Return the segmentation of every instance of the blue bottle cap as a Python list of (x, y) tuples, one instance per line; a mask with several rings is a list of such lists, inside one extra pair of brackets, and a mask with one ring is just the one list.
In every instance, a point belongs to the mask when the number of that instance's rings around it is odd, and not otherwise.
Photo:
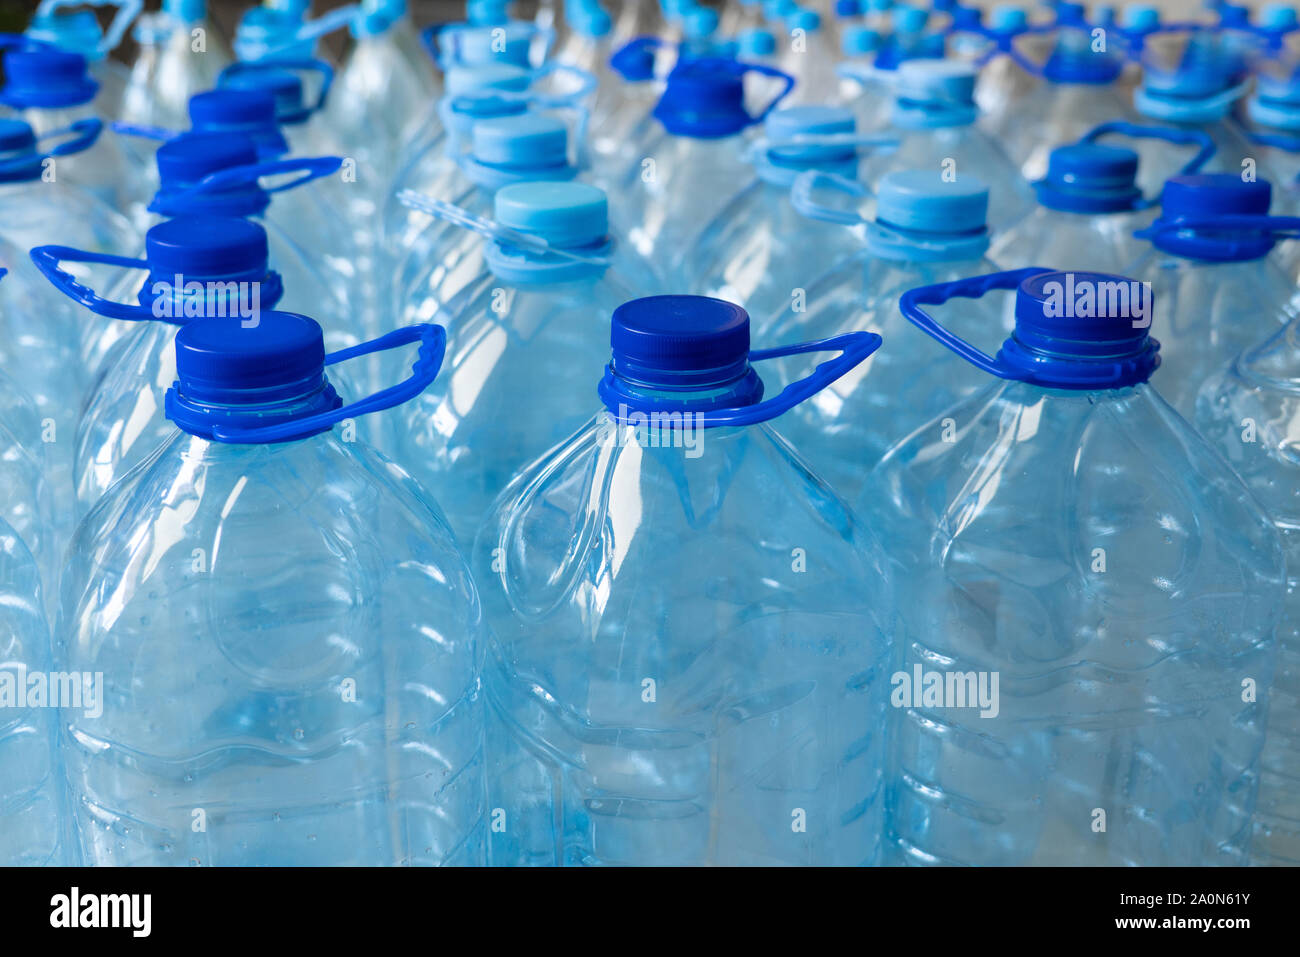
[(256, 143), (260, 159), (274, 159), (288, 153), (290, 148), (277, 122), (275, 97), (268, 91), (259, 89), (217, 89), (193, 95), (190, 99), (188, 106), (192, 129), (197, 132), (238, 132), (248, 136)]
[(1219, 22), (1220, 27), (1240, 28), (1249, 26), (1250, 16), (1250, 9), (1244, 5), (1230, 4), (1225, 4), (1218, 6)]
[(978, 71), (975, 65), (964, 61), (923, 58), (906, 60), (898, 65), (896, 72), (895, 91), (896, 100), (923, 113), (934, 113), (937, 122), (947, 117), (956, 123), (973, 122), (976, 116), (974, 93)]
[(985, 226), (988, 203), (988, 188), (973, 176), (960, 176), (954, 181), (945, 181), (938, 170), (899, 170), (884, 175), (878, 185), (876, 218), (880, 223), (897, 228), (935, 233), (963, 233), (982, 230)]
[(155, 154), (160, 180), (163, 187), (191, 186), (213, 172), (237, 166), (250, 165), (257, 162), (258, 156), (254, 142), (243, 134), (191, 132), (179, 135), (159, 146)]
[(1155, 29), (1159, 26), (1159, 11), (1153, 6), (1142, 4), (1133, 4), (1123, 8), (1120, 13), (1120, 23), (1125, 29), (1136, 32), (1148, 32)]
[(243, 218), (212, 216), (185, 216), (159, 223), (148, 230), (145, 241), (147, 259), (152, 274), (168, 278), (178, 274), (190, 279), (256, 280), (266, 276), (268, 269), (268, 242), (265, 230), (256, 223)]
[[(312, 395), (325, 387), (324, 365), (325, 353), (322, 329), (312, 318), (293, 313), (271, 311), (262, 313), (255, 324), (247, 325), (240, 317), (215, 317), (183, 325), (175, 338), (177, 381), (173, 388), (186, 403), (199, 406), (250, 406), (275, 404)], [(180, 427), (190, 431), (182, 421), (172, 416)]]
[(632, 300), (614, 309), (611, 329), (612, 367), (618, 375), (640, 386), (652, 389), (698, 388), (707, 384), (730, 382), (747, 371), (750, 342), (749, 315), (742, 307), (719, 299), (682, 295), (662, 295)]
[(311, 107), (304, 102), (304, 92), (302, 78), (291, 70), (268, 67), (223, 74), (219, 81), (219, 86), (224, 89), (261, 90), (272, 94), (276, 105), (276, 121), (282, 125), (295, 125), (306, 121), (311, 116)]
[(498, 190), (494, 197), (494, 217), (502, 225), (538, 236), (558, 247), (577, 247), (595, 244), (604, 240), (608, 233), (608, 210), (606, 194), (600, 188), (577, 182), (531, 182), (507, 185)]
[(800, 29), (807, 33), (811, 33), (819, 30), (821, 26), (821, 16), (816, 10), (801, 8), (794, 11), (786, 17), (786, 27), (791, 30)]
[(505, 63), (489, 63), (470, 66), (452, 66), (446, 71), (444, 79), (444, 89), (448, 95), (457, 95), (483, 89), (495, 89), (519, 92), (526, 90), (531, 81), (531, 75), (529, 71), (517, 65)]
[(1162, 216), (1166, 218), (1179, 217), (1199, 217), (1219, 215), (1264, 215), (1268, 213), (1271, 200), (1271, 184), (1266, 180), (1244, 181), (1238, 173), (1199, 173), (1175, 176), (1167, 180), (1162, 191)]
[(989, 19), (989, 24), (992, 29), (998, 32), (1007, 33), (1019, 31), (1025, 28), (1027, 24), (1027, 18), (1025, 10), (1020, 7), (1000, 4), (992, 8)]
[(1050, 151), (1047, 177), (1034, 184), (1039, 203), (1047, 208), (1080, 213), (1104, 213), (1133, 210), (1142, 199), (1142, 194), (1136, 183), (1138, 156), (1133, 150), (1087, 143), (1060, 146)]
[(701, 138), (717, 138), (737, 134), (751, 124), (751, 118), (746, 111), (743, 79), (734, 61), (714, 58), (700, 58), (679, 63), (668, 76), (665, 90), (653, 111), (654, 116), (670, 134)]
[(968, 31), (974, 31), (979, 29), (982, 23), (982, 13), (980, 9), (966, 6), (954, 6), (951, 11), (952, 23), (952, 28)]
[(835, 14), (838, 18), (845, 19), (853, 18), (861, 15), (865, 12), (861, 0), (836, 0), (834, 7)]
[(613, 24), (610, 15), (598, 5), (592, 4), (585, 5), (565, 4), (565, 19), (574, 32), (587, 37), (598, 38), (606, 36), (611, 32)]
[(0, 101), (19, 109), (36, 108), (58, 108), (84, 104), (93, 100), (98, 90), (98, 83), (89, 75), (87, 58), (78, 53), (44, 49), (29, 49), (8, 51), (3, 58), (5, 84), (0, 96)]
[(656, 59), (655, 48), (648, 44), (632, 41), (619, 48), (610, 58), (610, 67), (627, 82), (645, 82), (653, 79)]
[[(471, 24), (477, 26), (495, 26), (505, 24), (508, 20), (508, 3), (503, 0), (468, 0), (466, 11), (467, 21)], [(566, 16), (568, 12), (566, 3)]]
[[(778, 141), (801, 135), (823, 135), (852, 134), (855, 130), (855, 118), (847, 108), (831, 106), (801, 105), (773, 111), (765, 120), (764, 133), (769, 140)], [(809, 144), (769, 149), (768, 156), (773, 162), (800, 165), (843, 162), (854, 158), (857, 152), (852, 144), (832, 145)]]
[(200, 22), (207, 16), (207, 5), (206, 0), (163, 0), (162, 10), (172, 17), (182, 22), (189, 24)]
[(865, 27), (853, 27), (845, 30), (842, 35), (842, 52), (846, 57), (861, 56), (875, 52), (883, 41), (879, 31)]
[(918, 7), (898, 5), (891, 10), (891, 21), (895, 31), (903, 33), (915, 33), (921, 31), (926, 25), (928, 18), (927, 11)]
[(0, 168), (0, 182), (22, 182), (39, 178), (42, 173), (42, 157), (36, 147), (37, 142), (34, 132), (29, 124), (19, 119), (0, 118), (0, 161), (4, 161), (4, 166)]
[(476, 122), (472, 128), (472, 155), (478, 162), (495, 167), (536, 168), (564, 165), (567, 161), (567, 129), (564, 123), (553, 116), (537, 113), (524, 113), (519, 115), (495, 117)]
[(688, 10), (682, 17), (683, 34), (688, 38), (699, 39), (710, 37), (717, 31), (719, 24), (719, 17), (716, 11), (711, 8), (701, 6)]
[(247, 10), (239, 20), (232, 45), (237, 56), (241, 61), (254, 62), (273, 55), (277, 58), (299, 59), (312, 57), (313, 40), (294, 42), (303, 19), (298, 13), (261, 6), (256, 6)]
[(1040, 385), (1074, 388), (1100, 387), (1115, 388), (1146, 381), (1159, 363), (1157, 342), (1149, 336), (1154, 303), (1149, 285), (1124, 277), (1100, 273), (1063, 271), (1034, 274), (1019, 285), (1015, 301), (1015, 331), (999, 351), (999, 359), (1016, 368)]
[(1297, 24), (1297, 17), (1296, 10), (1290, 4), (1276, 3), (1271, 3), (1261, 7), (1259, 15), (1259, 24), (1267, 29), (1283, 31), (1295, 28)]
[(59, 10), (48, 13), (35, 15), (24, 33), (30, 39), (48, 43), (62, 50), (81, 54), (91, 61), (102, 59), (105, 53), (99, 48), (103, 40), (103, 31), (93, 11), (88, 9), (79, 9), (71, 11)]
[(774, 35), (769, 31), (761, 29), (753, 29), (742, 32), (737, 38), (737, 51), (741, 56), (752, 57), (764, 57), (772, 55), (776, 49), (776, 41)]

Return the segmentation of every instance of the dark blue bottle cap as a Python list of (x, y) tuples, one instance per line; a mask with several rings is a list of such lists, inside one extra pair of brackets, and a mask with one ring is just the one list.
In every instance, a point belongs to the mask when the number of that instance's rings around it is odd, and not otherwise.
[(274, 97), (277, 123), (284, 125), (295, 125), (306, 121), (311, 116), (311, 108), (304, 101), (304, 92), (302, 78), (291, 70), (268, 67), (223, 74), (219, 80), (220, 87), (226, 89), (261, 90), (269, 93)]
[(87, 59), (81, 54), (50, 49), (12, 50), (3, 56), (5, 83), (0, 100), (19, 109), (68, 107), (87, 103), (93, 100), (98, 90), (98, 83), (89, 75)]
[(750, 341), (749, 316), (742, 307), (719, 299), (684, 295), (662, 295), (632, 300), (621, 305), (613, 312), (611, 338), (613, 369), (619, 376), (645, 388), (671, 390), (729, 383), (747, 372)]
[(743, 78), (734, 61), (716, 58), (698, 58), (679, 63), (668, 76), (665, 90), (652, 113), (670, 134), (698, 138), (718, 138), (737, 134), (751, 124), (751, 118), (746, 110)]
[(1117, 388), (1146, 381), (1159, 363), (1159, 344), (1149, 335), (1154, 306), (1150, 285), (1125, 277), (1100, 273), (1068, 272), (1037, 273), (1020, 284), (1015, 301), (1015, 331), (999, 352), (998, 359), (1020, 374), (1016, 376), (1046, 386), (1069, 388)]
[(20, 119), (0, 118), (0, 155), (0, 182), (20, 182), (39, 178), (42, 172), (42, 157), (36, 147), (36, 137), (30, 125)]
[(152, 274), (168, 279), (175, 275), (197, 280), (256, 281), (268, 274), (268, 240), (263, 227), (242, 217), (177, 217), (151, 227), (146, 234), (146, 257)]
[(241, 134), (223, 133), (193, 132), (180, 135), (162, 144), (155, 153), (161, 185), (165, 188), (193, 185), (211, 173), (232, 167), (255, 164), (258, 158), (257, 148), (250, 138)]
[(191, 96), (188, 106), (192, 129), (197, 132), (238, 132), (250, 136), (257, 146), (260, 159), (278, 158), (289, 151), (289, 145), (278, 125), (275, 99), (269, 91), (257, 89), (216, 89)]
[(846, 19), (859, 16), (864, 13), (864, 9), (861, 0), (836, 0), (834, 7), (834, 11), (837, 17)]
[(254, 406), (311, 396), (323, 387), (325, 351), (321, 326), (311, 318), (293, 313), (271, 311), (262, 313), (254, 324), (237, 317), (216, 317), (188, 323), (179, 329), (175, 342), (177, 373), (176, 389), (182, 401), (203, 406)]
[(645, 82), (653, 79), (656, 57), (656, 48), (650, 44), (631, 41), (615, 52), (610, 58), (609, 66), (627, 82)]
[(1142, 194), (1136, 183), (1138, 156), (1133, 150), (1087, 143), (1061, 146), (1050, 151), (1047, 177), (1034, 184), (1040, 204), (1051, 209), (1082, 213), (1109, 213), (1135, 209), (1142, 199)]
[(1162, 217), (1198, 217), (1229, 214), (1263, 215), (1268, 213), (1271, 200), (1271, 184), (1266, 180), (1244, 181), (1238, 173), (1200, 173), (1175, 176), (1166, 181), (1162, 193)]

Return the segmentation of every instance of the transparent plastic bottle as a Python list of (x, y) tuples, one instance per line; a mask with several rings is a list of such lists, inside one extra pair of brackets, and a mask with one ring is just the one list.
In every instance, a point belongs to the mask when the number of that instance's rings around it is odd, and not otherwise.
[[(860, 490), (866, 473), (892, 443), (949, 405), (980, 388), (985, 377), (953, 356), (945, 357), (905, 323), (897, 308), (898, 296), (916, 286), (996, 270), (985, 257), (990, 235), (985, 222), (989, 190), (971, 176), (948, 182), (935, 170), (891, 172), (881, 182), (875, 219), (858, 227), (867, 233), (858, 255), (809, 283), (799, 312), (788, 306), (762, 319), (762, 341), (775, 345), (804, 338), (821, 339), (861, 330), (881, 335), (889, 345), (788, 413), (782, 430), (832, 488), (850, 501)], [(962, 331), (978, 341), (995, 342), (1007, 332), (1006, 317), (991, 303), (974, 307), (963, 316)], [(797, 357), (777, 364), (779, 381), (790, 382), (803, 373)]]
[(855, 139), (853, 114), (843, 107), (801, 106), (772, 111), (765, 122), (763, 138), (752, 143), (747, 155), (759, 177), (732, 198), (699, 235), (688, 258), (699, 278), (695, 286), (703, 293), (742, 305), (750, 314), (764, 318), (787, 307), (811, 279), (859, 252), (862, 243), (846, 229), (802, 214), (791, 200), (791, 188), (799, 174), (809, 170), (857, 178), (859, 148), (868, 146), (867, 138)]
[(165, 0), (160, 12), (141, 16), (133, 32), (137, 52), (123, 97), (119, 119), (131, 123), (176, 128), (184, 126), (191, 97), (216, 86), (219, 74), (230, 62), (230, 54), (209, 20), (206, 0)]
[(387, 419), (393, 458), (427, 487), (441, 490), (449, 521), (459, 540), (469, 543), (493, 500), (519, 470), (581, 425), (590, 415), (589, 389), (573, 385), (572, 370), (598, 367), (608, 353), (608, 316), (637, 290), (647, 266), (609, 235), (606, 195), (595, 187), (578, 183), (527, 183), (505, 186), (495, 194), (493, 229), (502, 236), (481, 242), (482, 272), (438, 308), (435, 300), (426, 304), (430, 317), (448, 328), (452, 346), (444, 374), (423, 394)]
[(1093, 129), (1077, 144), (1056, 147), (1051, 151), (1046, 178), (1033, 184), (1039, 204), (1032, 213), (994, 239), (989, 257), (1005, 269), (1019, 268), (1030, 262), (1067, 263), (1086, 271), (1124, 274), (1131, 270), (1147, 248), (1133, 234), (1154, 220), (1159, 193), (1154, 199), (1144, 197), (1138, 186), (1140, 160), (1138, 154), (1129, 148), (1101, 145), (1095, 141), (1109, 133), (1121, 133), (1138, 139), (1171, 137), (1186, 147), (1199, 149), (1177, 172), (1184, 175), (1198, 170), (1215, 149), (1207, 135), (1196, 131), (1182, 131), (1115, 123)]
[(1138, 236), (1151, 241), (1151, 247), (1132, 269), (1133, 278), (1150, 283), (1165, 320), (1159, 328), (1163, 366), (1158, 381), (1162, 396), (1185, 417), (1192, 418), (1197, 394), (1207, 378), (1225, 368), (1233, 358), (1286, 323), (1297, 311), (1295, 289), (1272, 257), (1278, 231), (1295, 227), (1295, 220), (1268, 216), (1272, 186), (1266, 181), (1244, 181), (1238, 174), (1216, 173), (1172, 177), (1163, 190), (1161, 216)]
[(862, 335), (803, 348), (845, 351), (799, 387), (764, 401), (750, 351), (745, 311), (717, 300), (671, 295), (628, 302), (613, 315), (613, 363), (603, 379), (597, 416), (524, 471), (499, 498), (480, 532), (473, 559), (493, 640), (486, 668), (491, 802), (516, 823), (490, 840), (494, 864), (870, 864), (880, 855), (884, 686), (892, 613), (880, 546), (766, 422), (874, 351), (880, 340)]
[(1300, 320), (1293, 320), (1244, 352), (1227, 367), (1205, 382), (1196, 401), (1195, 425), (1225, 458), (1270, 514), (1283, 541), (1288, 577), (1283, 617), (1278, 630), (1278, 667), (1269, 701), (1268, 728), (1261, 760), (1260, 782), (1251, 852), (1252, 864), (1300, 865), (1300, 591), (1300, 510), (1297, 506), (1296, 446), (1300, 382)]
[[(479, 605), (468, 570), (432, 500), (401, 471), (333, 424), (405, 401), (436, 376), (443, 346), (440, 328), (407, 329), (330, 362), (420, 340), (421, 354), (408, 381), (346, 406), (328, 381), (320, 326), (298, 314), (267, 312), (250, 328), (237, 318), (213, 318), (185, 325), (176, 337), (178, 379), (167, 395), (166, 413), (178, 427), (168, 442), (111, 488), (79, 526), (63, 576), (57, 657), (73, 670), (104, 674), (102, 716), (63, 712), (65, 756), (77, 847), (86, 864), (194, 866), (476, 864), (484, 862), (485, 806), (479, 678)], [(203, 811), (204, 828), (193, 827), (196, 809)]]
[[(142, 0), (89, 0), (42, 0), (25, 32), (26, 38), (55, 46), (62, 51), (79, 54), (86, 59), (89, 72), (98, 85), (97, 103), (103, 117), (115, 117), (121, 108), (130, 73), (122, 61), (109, 55), (118, 46), (143, 6)], [(106, 31), (101, 26), (95, 11), (86, 7), (115, 7), (115, 13)]]
[[(1242, 864), (1246, 860), (1284, 577), (1280, 542), (1268, 517), (1224, 461), (1146, 382), (1158, 363), (1150, 296), (1125, 277), (1026, 269), (912, 290), (900, 304), (908, 319), (996, 379), (892, 448), (870, 475), (856, 511), (881, 534), (905, 579), (899, 593), (902, 622), (891, 701), (896, 760), (889, 803), (891, 838), (902, 862), (917, 864), (1156, 865)], [(1015, 288), (1016, 330), (994, 358), (940, 326), (923, 307)], [(1261, 691), (1258, 700), (1242, 691), (1247, 678)]]
[[(667, 280), (690, 287), (696, 277), (688, 256), (693, 241), (737, 192), (755, 178), (742, 156), (745, 130), (762, 120), (794, 84), (791, 77), (771, 68), (716, 58), (683, 61), (670, 73), (665, 90), (654, 110), (654, 118), (662, 131), (646, 144), (645, 155), (633, 155), (607, 192), (620, 198), (614, 217), (615, 231), (629, 240), (646, 259), (656, 262)], [(757, 115), (745, 110), (745, 75), (762, 74), (782, 83), (783, 90)]]
[(41, 584), (37, 565), (20, 536), (0, 518), (0, 867), (56, 865), (68, 864), (61, 838), (64, 832), (63, 776), (54, 737), (58, 710), (50, 706), (52, 673), (50, 640), (43, 607)]
[(897, 170), (936, 169), (958, 178), (969, 176), (979, 180), (989, 189), (989, 225), (995, 229), (1005, 229), (1034, 209), (1034, 194), (1002, 147), (976, 125), (978, 113), (974, 98), (977, 69), (967, 62), (914, 58), (898, 65), (895, 75), (890, 130), (900, 138), (895, 149), (883, 149), (869, 156), (863, 167), (864, 180), (874, 188), (885, 174)]
[[(106, 257), (64, 247), (36, 247), (31, 254), (36, 265), (65, 294), (94, 313), (128, 328), (109, 350), (100, 375), (88, 391), (77, 426), (75, 466), (77, 517), (84, 515), (114, 481), (152, 453), (174, 430), (161, 414), (166, 393), (176, 379), (175, 355), (172, 344), (179, 326), (210, 317), (236, 316), (254, 324), (262, 312), (285, 306), (304, 308), (327, 299), (313, 286), (286, 294), (283, 277), (268, 264), (268, 240), (264, 228), (250, 220), (210, 216), (174, 218), (152, 228), (146, 238), (146, 258)], [(131, 270), (106, 297), (75, 281), (62, 269), (66, 262), (98, 262)], [(346, 315), (321, 316), (326, 346), (332, 351), (356, 346), (359, 340)], [(334, 385), (349, 395), (359, 394), (354, 383), (334, 372)], [(137, 301), (115, 297), (129, 290)]]

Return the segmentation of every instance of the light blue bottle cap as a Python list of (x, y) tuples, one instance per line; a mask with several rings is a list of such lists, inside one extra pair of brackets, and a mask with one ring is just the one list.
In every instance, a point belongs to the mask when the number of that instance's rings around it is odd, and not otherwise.
[(162, 10), (170, 16), (184, 23), (189, 24), (200, 22), (207, 17), (207, 5), (206, 0), (163, 0)]
[(304, 91), (301, 77), (290, 70), (268, 67), (242, 72), (223, 73), (219, 79), (219, 87), (224, 89), (259, 90), (270, 93), (275, 100), (277, 122), (283, 125), (300, 124), (310, 117), (312, 111), (304, 101)]
[(717, 31), (719, 24), (719, 18), (717, 12), (711, 8), (705, 7), (695, 7), (684, 14), (682, 18), (683, 33), (687, 38), (696, 39), (703, 39), (711, 36)]
[(877, 193), (877, 220), (884, 224), (903, 229), (937, 233), (963, 233), (984, 229), (988, 204), (988, 188), (973, 176), (960, 176), (953, 182), (945, 182), (938, 170), (901, 170), (888, 173), (881, 179)]
[(508, 4), (502, 0), (468, 0), (466, 11), (467, 22), (476, 26), (497, 26), (508, 22)]
[(896, 6), (891, 13), (891, 21), (894, 29), (899, 32), (906, 33), (913, 33), (921, 31), (925, 26), (928, 20), (928, 15), (927, 11), (918, 7), (908, 6)]
[(565, 18), (570, 27), (577, 33), (584, 36), (596, 38), (603, 37), (609, 34), (612, 29), (612, 19), (608, 13), (597, 4), (565, 4)]
[(992, 8), (989, 19), (990, 28), (998, 32), (1007, 33), (1023, 30), (1027, 24), (1027, 16), (1024, 9), (1014, 6), (1000, 4)]
[(301, 17), (293, 12), (258, 6), (247, 10), (238, 23), (233, 43), (234, 51), (240, 60), (252, 62), (265, 58), (274, 53), (276, 58), (311, 58), (314, 41), (294, 42), (301, 22)]
[(590, 245), (603, 241), (609, 232), (607, 197), (603, 190), (587, 184), (572, 182), (529, 182), (504, 186), (496, 192), (494, 199), (494, 217), (502, 225), (538, 236), (558, 247), (577, 247)]
[(800, 29), (807, 33), (811, 33), (819, 30), (821, 26), (821, 16), (817, 11), (805, 8), (801, 8), (788, 15), (786, 19), (786, 25), (789, 30)]
[(564, 123), (555, 117), (536, 113), (485, 119), (475, 124), (471, 131), (473, 157), (481, 164), (498, 167), (547, 167), (564, 165), (567, 160), (567, 129)]
[(1137, 4), (1123, 7), (1120, 14), (1120, 25), (1128, 30), (1138, 32), (1146, 32), (1159, 27), (1159, 11), (1153, 6), (1142, 4)]
[(897, 66), (895, 91), (897, 98), (936, 103), (968, 106), (974, 104), (974, 93), (978, 70), (973, 64), (963, 61), (919, 58), (904, 61)]
[(91, 102), (98, 91), (98, 84), (88, 72), (88, 61), (82, 54), (48, 49), (17, 50), (5, 53), (3, 59), (5, 84), (0, 94), (0, 101), (17, 109), (70, 107)]
[(859, 26), (846, 29), (842, 36), (842, 50), (845, 57), (862, 56), (875, 52), (879, 47), (882, 41), (880, 33), (873, 29)]
[(510, 63), (495, 62), (473, 65), (458, 65), (450, 67), (446, 72), (444, 79), (446, 94), (455, 95), (483, 89), (494, 89), (521, 92), (527, 89), (531, 80), (531, 74), (527, 69)]
[(770, 21), (780, 21), (797, 9), (796, 0), (765, 0), (763, 7), (764, 17)]
[[(855, 131), (855, 118), (848, 109), (834, 106), (803, 105), (777, 110), (769, 114), (764, 123), (764, 133), (769, 140), (778, 141), (799, 135), (818, 134), (824, 135), (851, 134)], [(855, 148), (852, 144), (836, 145), (807, 144), (769, 150), (769, 156), (773, 161), (806, 164), (842, 162), (855, 156)]]
[(1259, 14), (1259, 25), (1272, 30), (1289, 30), (1295, 27), (1297, 23), (1297, 17), (1296, 10), (1290, 4), (1272, 3), (1261, 7)]
[(752, 57), (764, 57), (772, 55), (776, 49), (776, 41), (774, 36), (770, 31), (759, 29), (751, 29), (742, 33), (736, 38), (738, 52), (741, 56)]

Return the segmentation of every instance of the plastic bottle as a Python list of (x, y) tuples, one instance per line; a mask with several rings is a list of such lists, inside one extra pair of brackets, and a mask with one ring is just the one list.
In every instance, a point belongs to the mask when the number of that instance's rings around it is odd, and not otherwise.
[(1251, 347), (1203, 384), (1196, 402), (1195, 421), (1198, 430), (1221, 452), (1273, 519), (1283, 542), (1288, 576), (1285, 605), (1278, 631), (1278, 667), (1268, 705), (1268, 728), (1261, 760), (1260, 782), (1251, 850), (1252, 864), (1300, 865), (1300, 782), (1297, 778), (1300, 750), (1300, 597), (1300, 554), (1296, 503), (1296, 463), (1292, 452), (1296, 444), (1297, 398), (1300, 393), (1300, 361), (1298, 320), (1294, 319)]
[[(1244, 863), (1264, 726), (1264, 698), (1242, 701), (1244, 675), (1266, 688), (1272, 677), (1283, 578), (1280, 542), (1266, 515), (1219, 455), (1147, 383), (1158, 362), (1150, 295), (1126, 277), (1025, 269), (912, 290), (899, 305), (906, 318), (996, 379), (891, 449), (871, 474), (857, 511), (891, 543), (890, 556), (906, 574), (899, 595), (902, 623), (891, 698), (897, 760), (888, 807), (892, 842), (906, 863), (986, 865), (1202, 865)], [(1016, 330), (994, 358), (937, 323), (928, 307), (1015, 289)]]
[[(667, 281), (691, 285), (695, 268), (686, 259), (694, 239), (734, 195), (755, 177), (742, 158), (744, 131), (763, 120), (793, 86), (790, 76), (766, 67), (723, 59), (697, 59), (680, 63), (669, 76), (664, 93), (653, 112), (662, 132), (648, 144), (645, 156), (633, 156), (609, 192), (621, 199), (614, 219), (616, 232), (623, 234), (642, 255), (657, 263)], [(759, 113), (746, 110), (744, 78), (747, 74), (768, 75), (783, 86)]]
[(970, 63), (931, 59), (912, 59), (898, 65), (893, 88), (894, 102), (889, 129), (900, 137), (896, 150), (879, 150), (868, 158), (862, 171), (866, 182), (874, 186), (890, 171), (932, 168), (956, 177), (973, 176), (989, 188), (989, 226), (1002, 230), (1029, 213), (1034, 207), (1033, 193), (1001, 146), (975, 124), (979, 113), (973, 98), (977, 71)]
[[(988, 190), (972, 176), (946, 182), (936, 170), (891, 172), (882, 181), (874, 220), (851, 227), (846, 219), (840, 229), (847, 235), (866, 229), (859, 254), (809, 283), (799, 311), (788, 304), (778, 313), (762, 317), (762, 341), (776, 345), (802, 338), (821, 339), (861, 330), (884, 336), (888, 346), (795, 409), (785, 419), (785, 431), (820, 476), (849, 501), (859, 492), (867, 472), (893, 442), (984, 384), (979, 372), (930, 348), (922, 336), (906, 326), (897, 309), (898, 297), (913, 286), (996, 270), (984, 257), (990, 241), (986, 221)], [(977, 339), (994, 340), (1006, 333), (1006, 318), (991, 306), (969, 310), (962, 329)], [(794, 359), (779, 364), (779, 381), (789, 382), (803, 372)]]
[[(103, 118), (116, 117), (123, 103), (130, 75), (126, 65), (109, 55), (120, 43), (130, 25), (140, 13), (143, 3), (138, 0), (42, 0), (25, 32), (27, 38), (52, 45), (66, 52), (79, 54), (87, 59), (89, 72), (99, 86), (97, 104)], [(85, 8), (68, 11), (67, 7), (94, 7), (109, 6), (116, 10), (107, 32), (102, 29), (94, 10)]]
[(1131, 271), (1135, 279), (1150, 283), (1166, 318), (1160, 329), (1163, 366), (1158, 383), (1166, 400), (1185, 417), (1192, 418), (1196, 395), (1207, 378), (1223, 369), (1236, 356), (1286, 323), (1296, 310), (1293, 285), (1271, 257), (1279, 233), (1294, 229), (1295, 220), (1268, 216), (1272, 186), (1266, 181), (1244, 181), (1238, 174), (1204, 173), (1170, 178), (1163, 191), (1161, 216), (1137, 235), (1152, 245)]
[[(319, 325), (295, 313), (266, 312), (249, 328), (238, 318), (213, 318), (185, 325), (176, 337), (178, 379), (167, 394), (166, 413), (178, 428), (167, 443), (115, 485), (80, 525), (65, 568), (57, 656), (73, 670), (104, 674), (102, 716), (63, 712), (65, 754), (78, 850), (90, 865), (362, 865), (483, 863), (485, 814), (478, 657), (479, 605), (468, 571), (431, 499), (400, 470), (333, 425), (408, 400), (436, 376), (443, 348), (440, 328), (409, 329), (327, 358)], [(421, 354), (407, 381), (345, 406), (326, 377), (326, 365), (418, 340)], [(204, 828), (193, 828), (194, 808), (204, 809)]]
[(834, 36), (824, 23), (821, 15), (815, 10), (801, 7), (785, 19), (783, 34), (776, 35), (780, 54), (777, 61), (778, 68), (795, 78), (795, 85), (785, 102), (789, 105), (817, 105), (826, 103), (833, 99), (839, 88), (839, 78), (835, 68), (839, 49)]
[(815, 278), (861, 250), (860, 242), (845, 230), (801, 214), (790, 200), (790, 189), (800, 173), (813, 170), (857, 178), (859, 148), (896, 145), (896, 141), (855, 136), (853, 114), (843, 107), (795, 106), (768, 113), (762, 138), (751, 143), (746, 155), (759, 176), (727, 204), (702, 231), (688, 257), (699, 279), (697, 285), (701, 292), (736, 303), (761, 319), (792, 307), (792, 299)]
[(494, 864), (862, 864), (875, 862), (880, 852), (883, 676), (892, 617), (880, 546), (767, 423), (864, 359), (880, 342), (865, 334), (793, 348), (844, 352), (797, 387), (761, 402), (761, 383), (750, 362), (783, 352), (750, 352), (746, 313), (734, 305), (700, 297), (669, 296), (629, 301), (612, 316), (613, 360), (602, 382), (596, 416), (519, 475), (498, 500), (480, 532), (473, 561), (493, 639), (484, 677), (489, 709), (490, 799), (517, 824), (491, 839)]
[(59, 686), (51, 668), (49, 632), (44, 615), (38, 566), (20, 536), (0, 518), (0, 867), (67, 865), (62, 839), (66, 815), (63, 805), (63, 773), (54, 742), (57, 713), (49, 699)]
[[(81, 518), (115, 480), (147, 457), (170, 436), (173, 427), (160, 415), (167, 390), (177, 378), (172, 344), (178, 329), (189, 322), (214, 317), (234, 316), (255, 324), (263, 312), (289, 306), (326, 305), (330, 302), (313, 284), (286, 292), (283, 277), (268, 264), (267, 231), (251, 220), (209, 216), (175, 218), (152, 227), (146, 237), (145, 259), (97, 255), (61, 247), (38, 247), (30, 253), (35, 264), (60, 291), (96, 314), (129, 327), (108, 351), (101, 370), (83, 405), (77, 429), (76, 460), (77, 515)], [(95, 262), (130, 270), (103, 296), (75, 281), (61, 267), (67, 262)], [(350, 315), (322, 314), (326, 346), (333, 352), (359, 344)], [(350, 381), (335, 376), (334, 385), (346, 395), (360, 394)]]
[(1170, 137), (1186, 147), (1198, 150), (1178, 171), (1183, 174), (1196, 172), (1213, 153), (1213, 144), (1204, 133), (1118, 123), (1105, 125), (1089, 132), (1080, 143), (1056, 147), (1051, 151), (1046, 178), (1033, 184), (1039, 202), (1034, 212), (994, 239), (988, 256), (1002, 268), (1017, 268), (1028, 262), (1069, 263), (1084, 271), (1126, 274), (1146, 252), (1146, 246), (1132, 234), (1154, 220), (1158, 199), (1145, 197), (1137, 186), (1140, 164), (1138, 154), (1131, 149), (1098, 144), (1104, 135), (1120, 133), (1130, 137)]

